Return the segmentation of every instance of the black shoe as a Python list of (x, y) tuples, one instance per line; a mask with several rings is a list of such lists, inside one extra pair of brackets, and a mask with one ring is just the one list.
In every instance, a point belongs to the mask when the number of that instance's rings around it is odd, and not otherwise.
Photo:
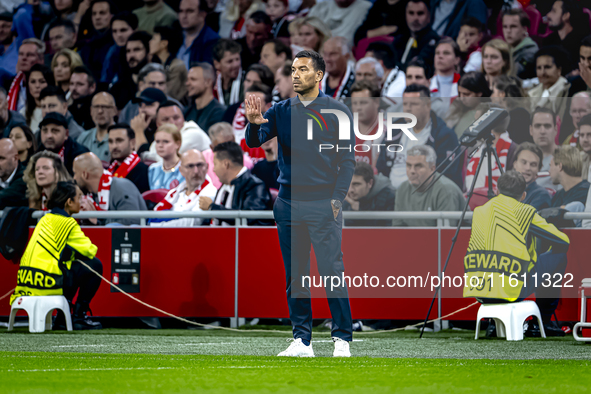
[(102, 329), (102, 326), (100, 322), (95, 322), (87, 315), (87, 311), (89, 311), (89, 308), (78, 304), (76, 304), (74, 308), (73, 325), (74, 330), (85, 330)]
[(65, 315), (61, 310), (58, 310), (56, 315), (53, 319), (52, 328), (53, 331), (62, 330), (67, 330)]
[(496, 338), (497, 336), (496, 326), (495, 323), (494, 319), (490, 319), (489, 322), (489, 324), (487, 328), (485, 337), (490, 338)]
[(563, 337), (565, 336), (565, 332), (559, 327), (555, 321), (552, 321), (548, 324), (544, 324), (544, 329), (546, 337)]
[(534, 320), (533, 319), (528, 321), (528, 326), (524, 334), (525, 337), (541, 337), (541, 334), (540, 329), (538, 323), (534, 322)]

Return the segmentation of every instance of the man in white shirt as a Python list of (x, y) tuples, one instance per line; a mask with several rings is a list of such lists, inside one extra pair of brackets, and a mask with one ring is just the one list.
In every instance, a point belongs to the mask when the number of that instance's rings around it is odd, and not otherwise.
[[(215, 197), (217, 190), (207, 175), (208, 165), (201, 152), (191, 149), (181, 154), (181, 161), (180, 172), (186, 180), (175, 188), (169, 191), (166, 196), (154, 209), (156, 211), (162, 211), (169, 210), (177, 212), (189, 211), (196, 212), (201, 212), (200, 201), (201, 197), (207, 197), (212, 200)], [(178, 219), (158, 219), (150, 222), (150, 226), (175, 227), (185, 227), (198, 226), (205, 222), (209, 222), (209, 219), (193, 218), (180, 218)]]

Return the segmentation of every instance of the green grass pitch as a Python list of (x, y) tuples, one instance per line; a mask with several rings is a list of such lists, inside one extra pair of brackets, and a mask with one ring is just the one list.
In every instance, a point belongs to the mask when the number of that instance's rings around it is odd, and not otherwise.
[(92, 332), (47, 332), (43, 334), (31, 334), (22, 328), (10, 333), (0, 328), (0, 393), (69, 393), (234, 392), (296, 393), (300, 392), (377, 393), (386, 392), (413, 393), (569, 393), (591, 392), (591, 346), (576, 342), (571, 337), (556, 339), (529, 339), (519, 342), (508, 342), (502, 339), (473, 340), (473, 331), (446, 330), (439, 333), (427, 333), (419, 340), (417, 331), (356, 336), (351, 348), (354, 357), (347, 359), (332, 359), (333, 344), (327, 332), (315, 332), (313, 343), (316, 359), (279, 358), (274, 356), (286, 347), (289, 334), (242, 332), (238, 333), (209, 330), (127, 330), (109, 329)]

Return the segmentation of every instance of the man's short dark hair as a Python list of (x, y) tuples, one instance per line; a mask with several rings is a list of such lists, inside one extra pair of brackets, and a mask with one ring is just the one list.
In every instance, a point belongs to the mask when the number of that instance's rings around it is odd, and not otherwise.
[(530, 124), (534, 125), (533, 124), (533, 121), (536, 114), (541, 113), (543, 113), (550, 114), (553, 122), (554, 126), (556, 126), (556, 115), (554, 111), (552, 109), (538, 106), (534, 110), (531, 115), (531, 119)]
[(126, 46), (129, 42), (136, 41), (140, 41), (144, 47), (146, 52), (147, 57), (150, 51), (149, 47), (149, 43), (152, 37), (151, 34), (148, 33), (144, 31), (137, 31), (133, 33), (129, 36)]
[(511, 9), (504, 12), (503, 11), (502, 17), (507, 16), (519, 16), (520, 26), (524, 27), (529, 29), (531, 25), (531, 22), (528, 14), (522, 9)]
[(166, 100), (160, 104), (157, 110), (157, 114), (162, 108), (172, 107), (175, 106), (179, 108), (182, 114), (183, 112), (184, 114), (184, 109), (181, 103), (178, 101), (174, 99), (168, 99)]
[(383, 63), (386, 69), (393, 69), (397, 66), (398, 60), (398, 56), (396, 51), (390, 44), (383, 42), (373, 42), (368, 45), (367, 50), (373, 52), (373, 57)]
[(564, 75), (570, 71), (570, 57), (568, 53), (561, 46), (555, 45), (548, 46), (544, 46), (537, 51), (535, 55), (535, 60), (537, 64), (537, 59), (543, 56), (547, 56), (552, 58), (556, 66), (561, 69), (561, 74)]
[(47, 31), (49, 31), (57, 27), (61, 27), (63, 26), (65, 30), (71, 34), (75, 34), (76, 32), (76, 28), (72, 21), (71, 21), (67, 19), (55, 19), (49, 26)]
[(582, 125), (584, 125), (591, 126), (591, 114), (586, 114), (588, 115), (583, 116), (579, 122), (579, 130)]
[(274, 76), (272, 72), (266, 65), (256, 63), (247, 68), (246, 75), (251, 71), (256, 72), (261, 80), (262, 83), (272, 88), (274, 85)]
[(414, 67), (421, 68), (425, 71), (424, 72), (426, 79), (431, 79), (433, 76), (433, 70), (431, 66), (427, 64), (424, 60), (420, 58), (417, 58), (412, 60), (407, 64), (406, 69), (410, 68), (408, 67)]
[(273, 23), (268, 15), (263, 11), (256, 11), (249, 16), (249, 19), (253, 20), (254, 22), (258, 24), (262, 23), (270, 27), (274, 24)]
[(230, 39), (219, 39), (215, 45), (213, 49), (213, 56), (214, 60), (219, 62), (223, 59), (225, 52), (229, 52), (232, 54), (240, 54), (242, 50), (242, 46), (235, 41)]
[(428, 11), (430, 12), (430, 4), (428, 0), (409, 0), (407, 4), (408, 6), (408, 3), (422, 3), (426, 6)]
[(72, 72), (72, 74), (85, 74), (87, 75), (87, 79), (89, 86), (95, 85), (96, 81), (92, 72), (92, 71), (85, 66), (77, 66)]
[(89, 11), (92, 12), (92, 9), (95, 4), (100, 3), (108, 3), (109, 5), (109, 10), (112, 15), (116, 15), (118, 13), (118, 9), (114, 2), (111, 0), (92, 0), (90, 5), (89, 7)]
[(68, 199), (74, 200), (77, 194), (77, 188), (76, 184), (72, 181), (60, 181), (62, 182), (57, 182), (56, 186), (51, 195), (47, 203), (47, 208), (50, 209), (58, 208), (63, 210)]
[(64, 91), (60, 88), (56, 86), (47, 86), (47, 87), (41, 90), (39, 98), (40, 101), (46, 98), (47, 97), (51, 97), (56, 96), (61, 103), (65, 103), (67, 102), (66, 97)]
[(282, 41), (278, 39), (274, 39), (272, 40), (268, 40), (266, 44), (270, 43), (274, 44), (274, 53), (278, 56), (283, 53), (286, 55), (286, 59), (291, 59), (292, 57), (292, 52), (291, 48)]
[(591, 35), (584, 37), (581, 42), (581, 47), (591, 47)]
[(538, 166), (538, 172), (541, 168), (543, 163), (543, 153), (540, 147), (535, 144), (531, 142), (526, 141), (518, 145), (514, 155), (514, 164), (518, 160), (520, 153), (524, 151), (529, 151), (539, 157), (539, 161)]
[(213, 149), (214, 154), (217, 154), (218, 160), (224, 160), (229, 159), (235, 166), (243, 166), (243, 151), (237, 143), (233, 141), (228, 141), (216, 145)]
[(411, 84), (405, 88), (404, 93), (412, 93), (419, 92), (421, 97), (430, 97), (430, 92), (429, 88), (423, 85), (417, 84)]
[(467, 26), (478, 29), (479, 34), (484, 32), (486, 27), (485, 26), (481, 21), (474, 17), (468, 17), (462, 20), (461, 26)]
[(369, 184), (370, 180), (374, 180), (374, 172), (372, 167), (368, 164), (364, 162), (357, 162), (354, 170), (354, 174), (352, 175), (362, 176), (365, 182)]
[(182, 45), (184, 40), (182, 32), (180, 30), (171, 28), (166, 26), (158, 26), (154, 28), (154, 34), (159, 34), (162, 41), (168, 41), (168, 52), (173, 55), (177, 54)]
[(265, 103), (272, 103), (272, 88), (267, 85), (263, 84), (264, 83), (254, 82), (246, 91), (246, 93), (255, 93), (255, 92), (264, 94)]
[(295, 58), (308, 58), (312, 59), (312, 63), (314, 68), (314, 71), (321, 71), (324, 75), (325, 73), (325, 63), (323, 58), (317, 52), (310, 50), (303, 50), (305, 51), (301, 51), (296, 54)]
[(120, 129), (122, 129), (126, 130), (127, 135), (130, 140), (135, 139), (135, 133), (134, 131), (128, 124), (124, 123), (118, 123), (108, 127), (108, 129), (107, 130), (109, 134), (111, 130)]
[(515, 170), (511, 170), (506, 172), (499, 178), (497, 182), (497, 186), (499, 193), (509, 197), (511, 197), (519, 201), (524, 192), (526, 188), (526, 182), (522, 174)]
[(366, 80), (359, 80), (354, 82), (351, 88), (351, 94), (357, 92), (361, 92), (365, 90), (369, 90), (370, 97), (380, 97), (381, 95), (381, 90), (376, 84)]
[(135, 31), (138, 27), (139, 23), (138, 17), (133, 13), (128, 11), (124, 11), (117, 14), (111, 19), (110, 26), (112, 27), (114, 21), (122, 21), (126, 23), (130, 26), (131, 29)]

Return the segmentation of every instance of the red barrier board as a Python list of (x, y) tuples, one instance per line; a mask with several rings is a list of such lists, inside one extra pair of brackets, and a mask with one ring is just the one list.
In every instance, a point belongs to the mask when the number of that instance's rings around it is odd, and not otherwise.
[[(285, 290), (285, 273), (276, 228), (240, 228), (237, 235), (236, 228), (142, 228), (141, 233), (141, 259), (140, 292), (132, 294), (144, 302), (176, 315), (190, 317), (231, 317), (235, 315), (235, 281), (238, 280), (238, 316), (250, 318), (287, 318), (288, 312)], [(382, 282), (386, 276), (438, 275), (438, 229), (362, 228), (346, 228), (343, 232), (342, 248), (346, 276), (377, 275)], [(423, 320), (429, 305), (431, 292), (429, 288), (420, 289), (382, 286), (374, 288), (350, 288), (351, 306), (354, 319), (384, 319)], [(95, 316), (164, 316), (118, 293), (112, 293), (108, 285), (103, 282), (91, 306)], [(578, 278), (585, 275), (591, 277), (586, 248), (590, 232), (586, 230), (574, 229), (566, 231), (571, 240), (567, 270)], [(99, 248), (97, 257), (103, 262), (105, 277), (111, 273), (111, 228), (89, 228), (83, 230)], [(446, 274), (452, 276), (463, 276), (463, 260), (470, 232), (462, 229)], [(443, 316), (472, 303), (473, 299), (463, 299), (461, 288), (444, 288), (441, 306)], [(0, 258), (0, 295), (15, 286), (18, 267)], [(314, 318), (330, 318), (330, 313), (323, 288), (312, 287)], [(559, 320), (579, 320), (578, 299), (564, 298), (557, 311)], [(441, 263), (443, 266), (455, 230), (441, 230)], [(450, 320), (475, 320), (477, 306), (452, 316)], [(0, 315), (7, 316), (10, 310), (7, 299), (0, 302)], [(314, 253), (311, 255), (311, 276), (318, 275)], [(238, 237), (238, 273), (236, 274), (236, 237)], [(430, 318), (437, 317), (437, 303), (432, 312)], [(578, 279), (573, 282), (576, 292), (580, 283)]]

